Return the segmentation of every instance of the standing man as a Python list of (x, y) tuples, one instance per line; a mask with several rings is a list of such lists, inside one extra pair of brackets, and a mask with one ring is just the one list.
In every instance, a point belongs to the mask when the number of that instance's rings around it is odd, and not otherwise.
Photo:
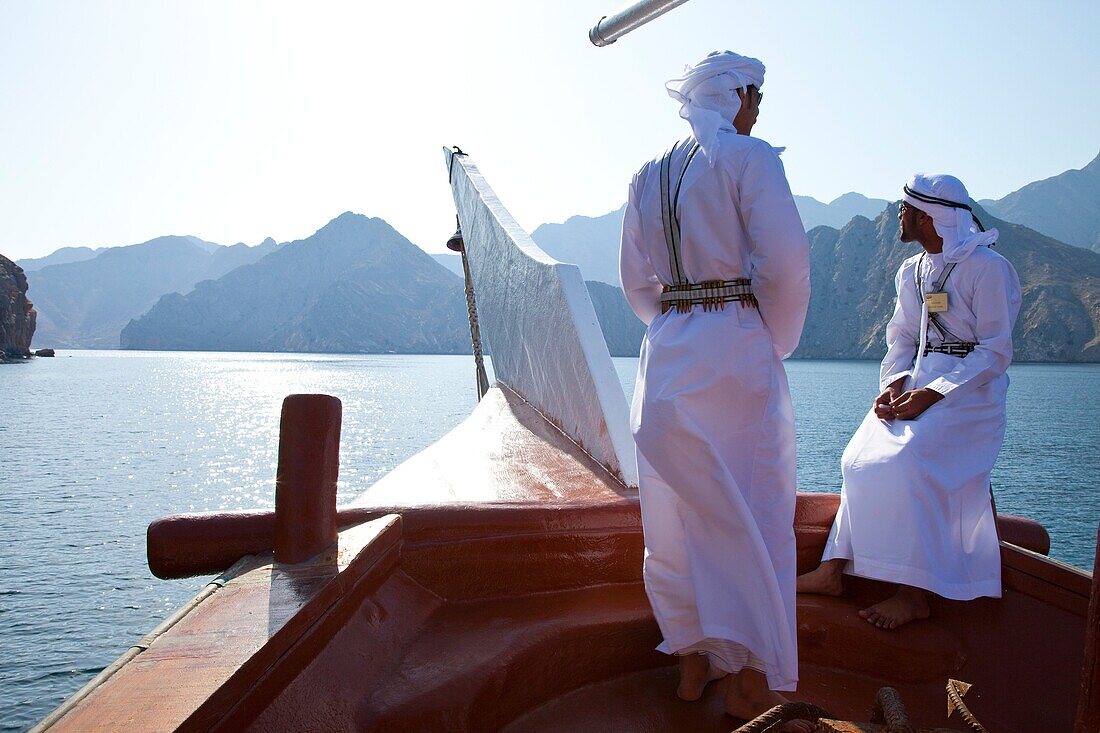
[(776, 149), (749, 134), (758, 116), (765, 70), (762, 62), (727, 51), (713, 53), (665, 86), (694, 133), (639, 170), (631, 184), (621, 240), (620, 271), (627, 300), (648, 327), (642, 346), (631, 420), (637, 447), (642, 518), (646, 544), (643, 580), (664, 639), (658, 650), (680, 656), (680, 698), (698, 700), (709, 678), (731, 674), (725, 709), (737, 718), (751, 718), (785, 699), (775, 691), (794, 691), (798, 679), (795, 616), (795, 540), (792, 526), (796, 492), (794, 420), (782, 361), (799, 342), (809, 299), (808, 242)]
[(1019, 278), (1011, 264), (991, 249), (999, 232), (982, 230), (972, 214), (967, 190), (955, 176), (917, 174), (905, 187), (899, 214), (901, 242), (920, 242), (923, 252), (904, 261), (896, 276), (897, 304), (886, 331), (888, 350), (880, 370), (880, 393), (842, 456), (842, 500), (819, 569), (798, 578), (798, 592), (841, 594), (841, 572), (899, 584), (894, 596), (859, 612), (862, 617), (879, 628), (890, 629), (929, 615), (927, 591), (954, 600), (1001, 596), (999, 546), (990, 490), (990, 475), (1005, 435), (1005, 402), (1012, 351), (1012, 332), (1021, 302)]

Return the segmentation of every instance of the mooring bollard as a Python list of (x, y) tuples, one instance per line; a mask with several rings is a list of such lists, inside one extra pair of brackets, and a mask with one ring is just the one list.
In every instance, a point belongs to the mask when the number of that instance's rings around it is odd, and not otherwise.
[(338, 540), (336, 503), (342, 406), (339, 398), (318, 394), (295, 394), (285, 398), (282, 406), (275, 500), (275, 523), (274, 554), (276, 562), (297, 563), (313, 558)]

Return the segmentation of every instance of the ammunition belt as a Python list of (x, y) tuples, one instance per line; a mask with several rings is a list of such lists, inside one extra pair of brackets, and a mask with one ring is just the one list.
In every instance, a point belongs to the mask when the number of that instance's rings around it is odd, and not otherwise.
[(978, 344), (971, 342), (945, 342), (938, 345), (927, 344), (924, 351), (924, 355), (931, 353), (941, 353), (953, 356), (961, 357), (965, 357), (973, 351)]
[(689, 312), (696, 305), (703, 305), (704, 311), (723, 310), (727, 302), (740, 302), (741, 307), (758, 308), (758, 303), (751, 289), (751, 279), (736, 279), (727, 281), (717, 280), (664, 286), (661, 298), (661, 312), (664, 313), (674, 308), (681, 313)]

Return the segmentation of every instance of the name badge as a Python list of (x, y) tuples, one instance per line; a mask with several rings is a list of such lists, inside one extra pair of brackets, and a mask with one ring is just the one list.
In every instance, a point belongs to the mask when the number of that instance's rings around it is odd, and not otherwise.
[(929, 312), (934, 313), (939, 313), (948, 311), (949, 307), (948, 294), (945, 292), (932, 292), (925, 295), (926, 300)]

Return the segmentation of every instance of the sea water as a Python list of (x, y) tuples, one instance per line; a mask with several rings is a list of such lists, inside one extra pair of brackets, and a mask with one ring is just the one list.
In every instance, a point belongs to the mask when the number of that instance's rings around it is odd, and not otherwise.
[[(272, 507), (280, 404), (286, 394), (323, 391), (344, 401), (339, 498), (348, 502), (402, 461), (433, 442), (466, 416), (475, 404), (472, 358), (452, 356), (373, 356), (75, 351), (54, 358), (0, 367), (0, 731), (23, 730), (36, 722), (202, 587), (209, 578), (162, 582), (151, 575), (145, 561), (145, 528), (153, 519), (176, 512)], [(1035, 518), (1051, 532), (1053, 556), (1091, 570), (1099, 509), (1096, 405), (1100, 403), (1100, 365), (1014, 365), (1011, 369), (1008, 436), (993, 478), (1000, 511)], [(798, 424), (799, 485), (806, 490), (839, 491), (839, 455), (876, 393), (877, 363), (791, 360), (787, 365)], [(614, 360), (628, 398), (633, 390), (636, 359)]]

